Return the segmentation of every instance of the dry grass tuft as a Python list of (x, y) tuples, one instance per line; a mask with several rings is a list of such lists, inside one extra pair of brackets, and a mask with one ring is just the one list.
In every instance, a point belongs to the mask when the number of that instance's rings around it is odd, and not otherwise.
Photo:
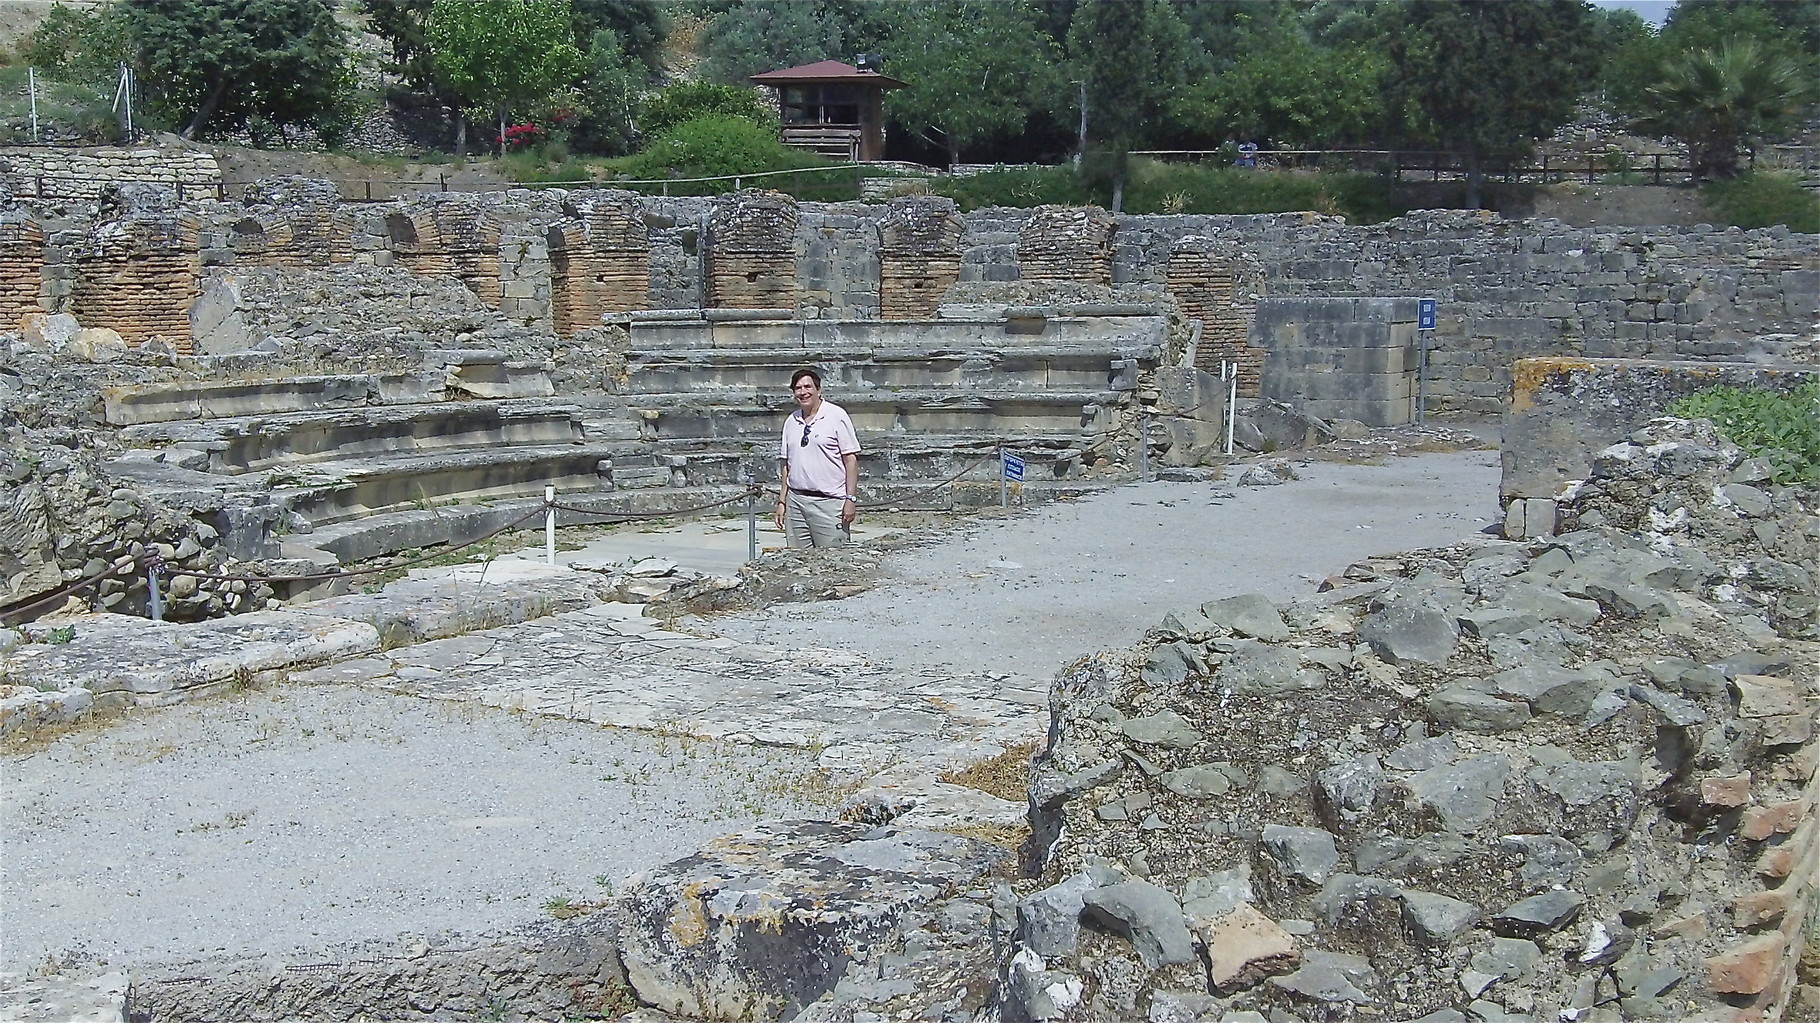
[(1010, 801), (1021, 802), (1026, 799), (1031, 758), (1035, 750), (1035, 742), (1025, 742), (1014, 745), (997, 755), (939, 775), (940, 781), (972, 788)]

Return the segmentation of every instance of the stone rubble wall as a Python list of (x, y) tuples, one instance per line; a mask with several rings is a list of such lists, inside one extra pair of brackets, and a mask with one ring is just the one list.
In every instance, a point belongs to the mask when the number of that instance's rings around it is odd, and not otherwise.
[[(1259, 300), (1434, 297), (1441, 303), (1429, 371), (1429, 410), (1499, 411), (1515, 358), (1560, 356), (1813, 363), (1820, 308), (1820, 242), (1785, 230), (1587, 229), (1433, 210), (1362, 228), (1311, 213), (1240, 216), (1113, 216), (1097, 210), (982, 210), (961, 214), (944, 201), (909, 195), (883, 204), (800, 204), (780, 194), (752, 190), (713, 198), (656, 198), (593, 190), (434, 195), (384, 204), (347, 205), (307, 182), (261, 183), (244, 203), (153, 201), (147, 197), (64, 210), (22, 202), (0, 224), (0, 256), (14, 271), (4, 307), (26, 312), (36, 284), (39, 311), (74, 313), (135, 343), (172, 334), (178, 308), (198, 294), (191, 276), (222, 265), (400, 264), (418, 275), (461, 282), (516, 322), (573, 332), (607, 314), (645, 309), (788, 309), (800, 318), (926, 318), (954, 293), (977, 286), (1019, 282), (1077, 286), (1158, 285), (1201, 327), (1194, 365), (1209, 372), (1236, 361), (1242, 394), (1257, 395), (1269, 349), (1250, 334)], [(106, 292), (142, 296), (109, 305)]]
[(213, 155), (205, 150), (169, 147), (67, 149), (46, 147), (0, 147), (0, 181), (13, 195), (65, 199), (88, 199), (98, 197), (111, 186), (123, 182), (152, 182), (180, 186), (190, 198), (214, 197), (222, 182), (221, 168)]
[(1052, 726), (1029, 788), (1040, 875), (1001, 922), (1015, 941), (1002, 958), (1005, 1020), (1318, 1019), (1737, 1021), (1812, 1018), (1820, 990), (1798, 986), (1820, 855), (1816, 735), (1820, 525), (1815, 494), (1769, 483), (1764, 460), (1747, 458), (1700, 423), (1659, 419), (1600, 453), (1560, 536), (1525, 542), (1484, 539), (1357, 564), (1315, 596), (1279, 606), (1257, 596), (1224, 595), (1167, 617), (1133, 651), (1093, 656), (1064, 669), (1051, 691)]

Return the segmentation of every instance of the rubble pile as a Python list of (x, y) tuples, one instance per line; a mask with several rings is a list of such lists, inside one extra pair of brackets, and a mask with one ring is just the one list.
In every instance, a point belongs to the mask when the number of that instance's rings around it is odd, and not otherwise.
[(1030, 783), (1037, 881), (998, 922), (1010, 940), (1000, 992), (1006, 1019), (1292, 1020), (1493, 1020), (1764, 1019), (1820, 992), (1796, 982), (1816, 866), (1815, 761), (1815, 494), (1769, 483), (1762, 463), (1715, 437), (1706, 423), (1661, 420), (1600, 456), (1593, 476), (1565, 505), (1572, 531), (1523, 543), (1488, 539), (1356, 565), (1321, 594), (1278, 607), (1257, 596), (1228, 596), (1166, 618), (1137, 649), (1072, 664), (1052, 688), (1052, 729)]

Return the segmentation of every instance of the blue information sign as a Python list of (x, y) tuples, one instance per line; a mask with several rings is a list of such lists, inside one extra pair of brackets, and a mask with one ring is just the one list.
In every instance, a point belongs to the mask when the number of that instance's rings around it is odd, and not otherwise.
[(1019, 456), (1005, 451), (1002, 455), (1003, 472), (1004, 478), (1010, 481), (1020, 481), (1024, 480), (1025, 461)]
[(1436, 299), (1423, 298), (1418, 300), (1418, 329), (1429, 330), (1436, 328), (1438, 304)]

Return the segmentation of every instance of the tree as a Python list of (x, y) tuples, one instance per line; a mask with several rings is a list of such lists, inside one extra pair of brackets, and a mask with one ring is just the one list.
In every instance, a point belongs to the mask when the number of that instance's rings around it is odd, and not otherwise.
[(1032, 110), (1046, 105), (1059, 86), (1059, 50), (1038, 26), (1034, 9), (1019, 0), (989, 4), (939, 0), (904, 5), (900, 30), (890, 41), (886, 69), (909, 85), (887, 94), (886, 109), (894, 122), (946, 151), (950, 165), (959, 161), (961, 150), (993, 135), (1017, 135), (1024, 130)]
[(618, 155), (630, 151), (639, 136), (633, 113), (649, 72), (625, 51), (617, 33), (609, 29), (600, 29), (594, 33), (584, 56), (577, 117), (570, 131), (571, 144), (582, 151)]
[(1180, 17), (1166, 0), (1132, 0), (1128, 2), (1086, 0), (1076, 7), (1067, 36), (1069, 64), (1080, 90), (1082, 158), (1090, 141), (1098, 142), (1107, 159), (1112, 184), (1114, 212), (1121, 207), (1128, 152), (1134, 142), (1144, 139), (1159, 128), (1173, 96), (1182, 88), (1199, 56)]
[(1677, 136), (1688, 146), (1691, 167), (1696, 180), (1730, 179), (1738, 175), (1739, 149), (1747, 138), (1779, 129), (1792, 121), (1811, 97), (1812, 88), (1802, 63), (1785, 54), (1769, 52), (1755, 38), (1737, 37), (1713, 49), (1697, 49), (1674, 56), (1665, 63), (1661, 80), (1646, 91), (1655, 109), (1641, 121), (1643, 126)]
[(1349, 44), (1332, 47), (1318, 45), (1296, 21), (1272, 20), (1244, 29), (1234, 36), (1235, 53), (1221, 70), (1189, 85), (1173, 108), (1173, 118), (1185, 134), (1213, 141), (1269, 139), (1294, 146), (1318, 146), (1356, 140), (1372, 133), (1384, 120), (1380, 83), (1386, 69), (1385, 59), (1373, 49)]
[(854, 28), (841, 10), (829, 8), (822, 3), (796, 0), (748, 0), (715, 16), (702, 31), (700, 46), (704, 55), (703, 77), (726, 84), (747, 85), (750, 75), (827, 59), (851, 58)]
[[(507, 114), (539, 101), (574, 82), (582, 67), (582, 56), (573, 43), (569, 4), (555, 0), (434, 0), (425, 25), (437, 81), (466, 105), (487, 108), (497, 117), (503, 150)], [(458, 117), (457, 152), (465, 151), (466, 118)]]
[(733, 117), (742, 118), (775, 130), (775, 114), (768, 114), (754, 89), (706, 82), (680, 82), (648, 95), (640, 104), (640, 130), (653, 136), (662, 135), (680, 123), (704, 117)]
[(604, 30), (614, 33), (618, 50), (632, 62), (651, 72), (661, 68), (668, 26), (664, 5), (648, 0), (572, 0), (572, 33), (575, 40), (594, 40), (597, 33)]
[(1514, 157), (1527, 151), (1534, 139), (1547, 136), (1572, 117), (1576, 101), (1595, 70), (1597, 54), (1589, 44), (1587, 7), (1576, 0), (1414, 0), (1387, 10), (1390, 67), (1385, 80), (1389, 115), (1404, 141), (1460, 152), (1466, 174), (1468, 206), (1480, 204), (1485, 161), (1492, 157)]
[(241, 128), (256, 116), (274, 123), (318, 123), (335, 112), (348, 87), (345, 37), (328, 0), (122, 0), (121, 12), (141, 84), (150, 99), (176, 121), (187, 121), (181, 136), (195, 139), (207, 125)]

